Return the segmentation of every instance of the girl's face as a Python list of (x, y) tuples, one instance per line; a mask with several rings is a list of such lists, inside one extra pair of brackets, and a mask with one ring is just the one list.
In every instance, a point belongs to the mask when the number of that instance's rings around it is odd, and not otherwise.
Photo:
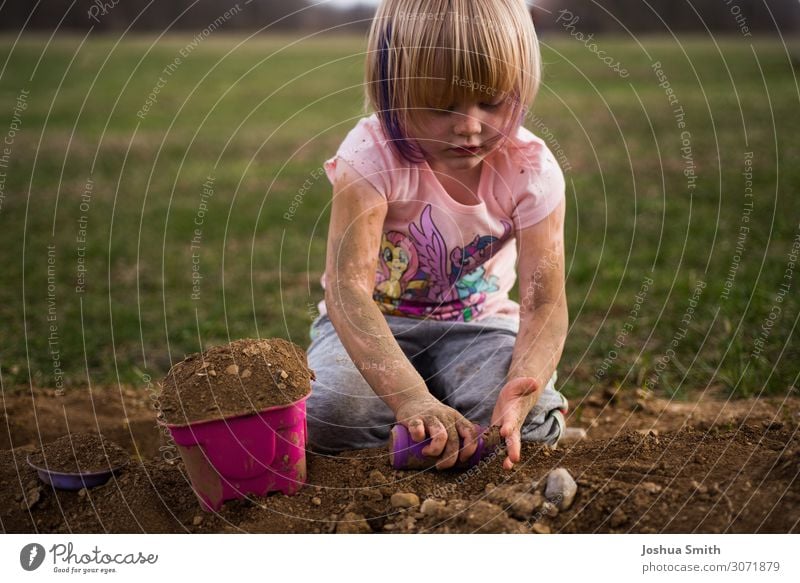
[(412, 128), (410, 137), (416, 140), (423, 152), (431, 168), (444, 172), (454, 172), (469, 170), (479, 165), (484, 158), (492, 152), (501, 136), (501, 129), (505, 121), (509, 102), (502, 95), (476, 94), (481, 96), (468, 101), (463, 100), (445, 108), (429, 108), (419, 116), (420, 127)]

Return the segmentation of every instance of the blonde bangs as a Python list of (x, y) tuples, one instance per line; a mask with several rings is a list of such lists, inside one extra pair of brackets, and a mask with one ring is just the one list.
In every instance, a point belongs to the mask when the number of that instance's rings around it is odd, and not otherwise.
[(459, 101), (505, 102), (510, 105), (504, 133), (515, 132), (538, 90), (541, 68), (538, 45), (531, 17), (523, 0), (384, 0), (377, 12), (371, 28), (367, 61), (365, 110), (372, 109), (378, 113), (386, 133), (400, 152), (409, 160), (419, 161), (419, 151), (406, 142), (409, 128), (421, 126), (420, 114), (431, 109), (445, 109)]

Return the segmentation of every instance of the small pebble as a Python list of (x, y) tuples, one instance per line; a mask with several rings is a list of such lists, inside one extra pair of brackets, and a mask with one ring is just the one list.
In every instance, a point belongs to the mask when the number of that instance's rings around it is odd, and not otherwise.
[(234, 364), (232, 364), (225, 368), (225, 373), (231, 375), (239, 374), (238, 373), (239, 369), (238, 365)]
[(217, 376), (217, 372), (213, 369), (209, 369), (208, 374), (211, 376), (215, 377)]
[(376, 486), (386, 484), (387, 480), (383, 473), (376, 469), (374, 469), (369, 473), (368, 478), (368, 484)]
[(539, 534), (550, 534), (551, 530), (548, 526), (540, 523), (534, 523), (531, 527), (534, 533)]
[(699, 483), (695, 480), (691, 480), (690, 485), (700, 493), (703, 494), (707, 493), (708, 489), (705, 485)]
[(392, 507), (399, 508), (409, 508), (418, 506), (420, 504), (419, 497), (413, 493), (405, 493), (397, 492), (391, 496), (390, 502)]
[(362, 515), (352, 512), (347, 512), (336, 525), (336, 533), (343, 534), (366, 534), (372, 532), (368, 523)]
[(28, 491), (24, 499), (20, 504), (21, 510), (30, 509), (41, 500), (42, 488), (37, 488), (32, 490)]
[(562, 511), (567, 510), (573, 503), (577, 490), (577, 485), (575, 481), (567, 470), (563, 468), (557, 468), (548, 474), (545, 492), (545, 497), (552, 502)]
[(623, 511), (619, 509), (615, 509), (612, 513), (609, 521), (611, 528), (619, 528), (625, 524), (628, 520), (627, 515)]
[(420, 508), (420, 512), (424, 515), (435, 517), (441, 516), (445, 509), (445, 503), (441, 501), (430, 498), (427, 498), (422, 504)]
[(585, 428), (571, 427), (567, 427), (563, 433), (559, 441), (559, 445), (570, 445), (587, 439), (587, 432)]
[(554, 517), (558, 515), (559, 511), (558, 507), (550, 501), (545, 501), (541, 507), (542, 511), (549, 517)]
[(641, 482), (640, 487), (650, 494), (657, 494), (663, 490), (661, 486), (653, 482)]
[(246, 369), (242, 372), (241, 377), (242, 378), (249, 378), (252, 374), (252, 373), (250, 369)]
[(280, 377), (283, 379), (284, 379), (288, 378), (288, 374), (287, 372), (282, 370), (280, 373)]
[(87, 493), (87, 489), (85, 488), (81, 488), (78, 492), (78, 496), (82, 498), (86, 497)]
[(202, 523), (204, 519), (203, 516), (198, 515), (194, 516), (194, 517), (192, 522), (194, 526), (198, 526)]
[(481, 500), (471, 504), (463, 515), (463, 518), (468, 526), (489, 532), (498, 522), (501, 522), (506, 515), (502, 508), (492, 503)]
[(321, 499), (318, 497), (313, 497), (311, 500), (312, 504), (317, 505), (315, 506), (320, 506), (322, 503)]

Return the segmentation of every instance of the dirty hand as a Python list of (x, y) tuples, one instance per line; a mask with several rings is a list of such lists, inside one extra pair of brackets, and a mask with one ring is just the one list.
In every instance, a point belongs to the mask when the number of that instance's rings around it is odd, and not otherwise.
[(507, 456), (503, 463), (503, 468), (509, 470), (520, 460), (521, 444), (521, 428), (525, 419), (537, 400), (541, 384), (535, 379), (531, 377), (519, 377), (508, 382), (500, 391), (493, 413), (491, 423), (500, 426), (500, 434), (505, 440), (507, 452)]
[[(427, 437), (431, 437), (431, 443), (422, 450), (423, 455), (440, 458), (436, 465), (437, 469), (448, 469), (460, 461), (466, 461), (475, 453), (478, 443), (478, 428), (457, 411), (441, 402), (431, 395), (410, 399), (399, 406), (395, 412), (396, 420), (408, 429), (412, 440), (418, 443)], [(459, 455), (459, 435), (463, 440), (464, 445)]]

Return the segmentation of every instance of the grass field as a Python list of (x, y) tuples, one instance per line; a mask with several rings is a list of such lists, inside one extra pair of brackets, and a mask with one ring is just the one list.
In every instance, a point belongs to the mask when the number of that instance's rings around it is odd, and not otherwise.
[[(0, 244), (5, 275), (0, 292), (0, 368), (4, 390), (25, 385), (73, 388), (121, 382), (142, 386), (161, 377), (172, 362), (201, 348), (234, 338), (284, 336), (306, 347), (324, 263), (330, 185), (319, 169), (360, 115), (363, 38), (333, 37), (304, 40), (280, 36), (255, 40), (214, 35), (193, 47), (191, 37), (109, 39), (0, 37), (1, 156)], [(646, 387), (679, 398), (692, 389), (717, 388), (738, 396), (796, 392), (800, 355), (797, 332), (800, 267), (796, 262), (800, 233), (800, 122), (796, 73), (779, 39), (743, 39), (643, 38), (639, 42), (605, 38), (598, 43), (629, 71), (624, 79), (573, 38), (542, 39), (547, 76), (527, 127), (563, 150), (568, 188), (567, 263), (571, 330), (560, 370), (560, 384), (571, 398), (600, 386)]]

